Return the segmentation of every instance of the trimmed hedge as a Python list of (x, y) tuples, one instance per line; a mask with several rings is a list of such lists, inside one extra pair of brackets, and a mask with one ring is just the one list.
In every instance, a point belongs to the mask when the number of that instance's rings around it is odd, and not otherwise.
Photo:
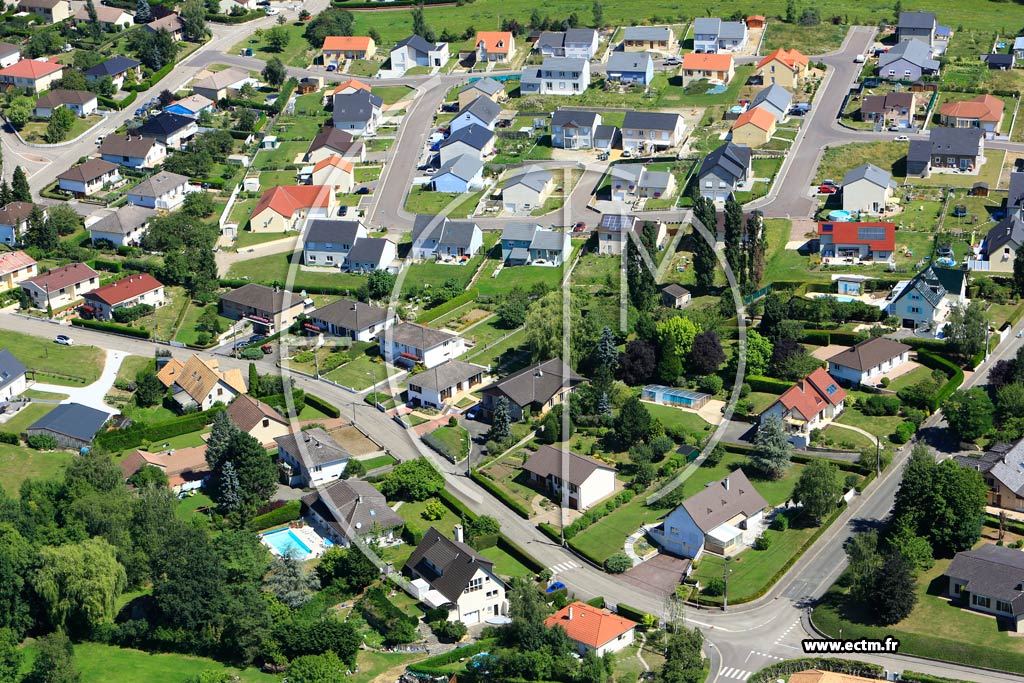
[(312, 394), (306, 393), (304, 399), (305, 404), (322, 412), (330, 417), (335, 418), (340, 417), (340, 409), (321, 398)]
[(97, 258), (90, 262), (91, 267), (97, 270), (101, 270), (114, 273), (118, 273), (122, 272), (122, 263), (119, 261), (114, 261)]
[(525, 519), (529, 519), (533, 511), (521, 502), (513, 498), (502, 488), (492, 481), (489, 476), (474, 469), (470, 475), (470, 479), (485, 489), (490, 493), (497, 498), (519, 516)]
[(10, 432), (0, 432), (0, 443), (4, 443), (12, 445), (18, 445), (20, 441), (18, 434)]
[(496, 546), (504, 551), (532, 571), (540, 573), (547, 567), (512, 541), (502, 535), (498, 537)]
[(487, 638), (476, 642), (427, 659), (417, 663), (409, 664), (407, 668), (409, 672), (426, 676), (440, 676), (449, 677), (453, 672), (449, 670), (451, 665), (477, 654), (489, 651), (498, 644), (498, 638)]
[(648, 613), (620, 602), (616, 607), (616, 613), (620, 616), (642, 624), (645, 618)]
[(452, 510), (461, 517), (471, 521), (477, 519), (478, 515), (473, 512), (446, 489), (442, 489), (437, 496)]
[(939, 390), (929, 403), (929, 408), (932, 413), (939, 408), (945, 400), (949, 398), (953, 392), (957, 390), (964, 381), (964, 375), (963, 370), (945, 358), (924, 349), (918, 349), (918, 361), (923, 365), (932, 369), (938, 369), (946, 373), (949, 379)]
[(299, 520), (301, 512), (301, 500), (289, 500), (284, 505), (262, 515), (256, 516), (251, 520), (249, 525), (252, 530), (257, 531)]
[(134, 91), (128, 94), (123, 100), (119, 101), (103, 96), (98, 96), (98, 102), (106, 107), (117, 110), (122, 110), (132, 105), (135, 101), (139, 93)]
[(764, 376), (747, 376), (744, 381), (751, 386), (751, 390), (768, 393), (777, 394), (784, 392), (792, 387), (793, 383)]
[(289, 77), (283, 84), (279, 92), (279, 96), (270, 109), (272, 113), (277, 114), (281, 112), (289, 100), (291, 95), (298, 85), (297, 79), (293, 77)]
[(126, 429), (117, 429), (103, 432), (95, 437), (93, 444), (96, 448), (100, 448), (110, 451), (121, 451), (131, 448), (136, 448), (146, 441), (152, 442), (159, 441), (201, 430), (211, 423), (218, 412), (224, 410), (224, 406), (217, 406), (203, 412), (186, 415), (172, 420), (150, 425), (143, 423), (136, 423)]
[(86, 320), (77, 318), (70, 321), (73, 326), (86, 328), (104, 332), (109, 332), (144, 339), (150, 339), (152, 335), (150, 330), (132, 327), (115, 323), (95, 320)]
[(562, 537), (558, 528), (551, 524), (545, 522), (538, 525), (539, 530), (558, 544), (562, 544)]
[(864, 333), (860, 333), (844, 330), (836, 330), (829, 333), (830, 344), (836, 344), (850, 346), (854, 345), (865, 338)]
[(953, 679), (922, 673), (911, 671), (905, 671), (900, 674), (900, 680), (912, 683), (968, 683), (962, 679)]
[(467, 303), (476, 299), (478, 292), (477, 288), (471, 288), (462, 294), (432, 308), (417, 317), (415, 321), (419, 324), (425, 324), (434, 320)]
[(231, 15), (216, 14), (208, 12), (206, 18), (210, 22), (224, 24), (240, 24), (267, 16), (264, 12), (254, 11), (250, 11), (245, 14), (235, 16)]
[(805, 329), (800, 340), (803, 344), (804, 343), (822, 346), (828, 346), (830, 343), (830, 333), (826, 331), (821, 330)]
[(762, 669), (754, 674), (748, 679), (750, 683), (769, 683), (778, 679), (783, 679), (794, 673), (810, 669), (814, 669), (880, 679), (884, 676), (884, 670), (882, 666), (861, 661), (833, 658), (801, 658), (776, 663)]
[(987, 353), (995, 349), (1001, 341), (1001, 339), (997, 334), (989, 338), (988, 349), (983, 349), (973, 356), (966, 365), (969, 369), (974, 370), (985, 360)]

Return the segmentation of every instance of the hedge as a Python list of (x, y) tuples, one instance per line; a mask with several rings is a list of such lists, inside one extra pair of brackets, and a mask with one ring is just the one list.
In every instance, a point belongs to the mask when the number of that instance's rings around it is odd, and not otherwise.
[(824, 346), (828, 346), (830, 343), (830, 336), (829, 332), (821, 330), (805, 329), (800, 340), (803, 343)]
[(149, 78), (134, 85), (124, 87), (123, 89), (134, 93), (141, 92), (145, 92), (149, 90), (172, 71), (177, 66), (173, 61), (157, 71), (152, 73)]
[(4, 443), (14, 445), (18, 445), (20, 441), (18, 434), (9, 432), (0, 432), (0, 443)]
[[(1021, 535), (1024, 535), (1024, 523), (1008, 518), (1007, 519), (1004, 525), (1005, 530)], [(997, 515), (986, 513), (984, 520), (984, 526), (999, 529), (999, 519)]]
[[(856, 463), (852, 462), (837, 460), (833, 461), (829, 460), (830, 463), (835, 465), (842, 471), (849, 472), (865, 476), (869, 475), (875, 470), (864, 467)], [(804, 464), (823, 459), (820, 457), (810, 456), (794, 453), (791, 457), (792, 462)], [(754, 449), (748, 446), (748, 452)]]
[(987, 353), (995, 349), (1001, 341), (1001, 339), (997, 334), (989, 338), (988, 349), (983, 349), (973, 356), (967, 363), (967, 367), (973, 370), (977, 368), (986, 359)]
[(146, 441), (153, 442), (160, 441), (200, 430), (212, 423), (217, 413), (224, 410), (224, 406), (216, 406), (207, 411), (186, 415), (172, 420), (150, 425), (143, 423), (136, 423), (126, 429), (117, 429), (104, 432), (96, 436), (93, 443), (95, 447), (105, 449), (109, 451), (121, 451), (130, 448), (136, 448)]
[(498, 638), (486, 638), (471, 644), (456, 648), (448, 652), (440, 654), (417, 663), (408, 665), (407, 670), (415, 674), (420, 674), (424, 676), (440, 676), (449, 677), (453, 672), (448, 669), (449, 665), (457, 663), (461, 660), (492, 649), (498, 644)]
[(502, 535), (498, 537), (497, 543), (497, 547), (504, 551), (532, 571), (539, 573), (544, 570), (546, 566), (512, 541)]
[(599, 596), (586, 601), (586, 604), (599, 609), (605, 609), (605, 597)]
[(881, 679), (885, 673), (882, 666), (861, 661), (835, 658), (802, 658), (779, 662), (764, 668), (754, 674), (748, 679), (748, 683), (769, 683), (779, 679), (784, 679), (797, 672), (811, 669), (815, 669), (872, 678)]
[(252, 518), (249, 525), (252, 530), (257, 531), (299, 520), (301, 512), (301, 500), (289, 500), (282, 506), (262, 515)]
[(478, 515), (473, 512), (446, 489), (442, 489), (439, 493), (438, 496), (446, 505), (462, 518), (472, 521), (478, 518)]
[(477, 288), (471, 288), (462, 294), (432, 308), (418, 316), (415, 321), (419, 324), (426, 324), (477, 298), (478, 291)]
[(778, 394), (784, 392), (792, 387), (792, 383), (765, 376), (747, 376), (744, 381), (751, 386), (751, 390), (767, 393)]
[(208, 12), (206, 17), (207, 21), (224, 24), (238, 24), (243, 23), (267, 16), (264, 12), (256, 11), (250, 11), (241, 15), (227, 15), (211, 13)]
[(929, 408), (933, 412), (939, 408), (964, 381), (964, 375), (963, 370), (948, 360), (929, 351), (918, 349), (918, 362), (927, 367), (944, 371), (950, 379), (942, 386), (930, 402)]
[(104, 332), (109, 332), (144, 339), (150, 339), (152, 335), (151, 331), (110, 322), (77, 318), (71, 321), (72, 325)]
[(845, 330), (836, 330), (829, 333), (830, 343), (849, 346), (855, 345), (864, 339), (864, 334)]
[(321, 398), (306, 392), (304, 400), (306, 405), (316, 409), (332, 418), (336, 418), (340, 417), (340, 409)]
[(616, 613), (620, 616), (642, 624), (645, 618), (648, 613), (620, 602), (616, 607)]
[(98, 96), (98, 102), (104, 106), (113, 109), (122, 110), (128, 107), (134, 103), (138, 95), (138, 93), (134, 91), (129, 93), (127, 97), (119, 101), (103, 96)]
[(538, 525), (539, 530), (561, 546), (563, 540), (560, 531), (552, 524), (544, 522)]
[(910, 683), (968, 683), (962, 679), (953, 679), (922, 673), (907, 670), (900, 673), (900, 681), (906, 681)]
[(270, 111), (275, 114), (280, 113), (288, 102), (292, 93), (298, 85), (297, 78), (291, 77), (285, 81), (280, 90), (278, 98), (271, 107)]
[(97, 270), (101, 270), (114, 273), (118, 273), (122, 272), (122, 263), (119, 261), (114, 261), (97, 258), (90, 262), (91, 267)]
[(503, 488), (498, 485), (487, 475), (476, 470), (471, 470), (470, 479), (482, 487), (503, 503), (519, 516), (525, 519), (529, 519), (533, 510), (521, 502), (511, 497)]

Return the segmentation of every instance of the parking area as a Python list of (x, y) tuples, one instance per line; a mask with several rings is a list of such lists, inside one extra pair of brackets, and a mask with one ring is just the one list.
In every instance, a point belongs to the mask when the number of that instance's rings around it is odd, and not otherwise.
[(623, 574), (622, 579), (635, 586), (663, 597), (674, 594), (676, 587), (681, 584), (690, 567), (692, 561), (663, 554), (658, 554), (652, 558), (634, 567)]

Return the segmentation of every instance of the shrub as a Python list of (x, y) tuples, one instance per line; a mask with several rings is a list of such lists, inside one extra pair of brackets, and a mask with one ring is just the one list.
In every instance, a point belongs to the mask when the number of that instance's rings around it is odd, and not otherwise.
[(754, 550), (767, 550), (771, 545), (771, 537), (767, 533), (763, 533), (755, 539), (753, 546)]
[(301, 351), (293, 356), (293, 360), (298, 363), (308, 363), (313, 361), (315, 357), (315, 353), (312, 351)]
[(249, 525), (252, 530), (260, 530), (298, 520), (301, 513), (301, 501), (297, 500), (287, 501), (284, 505), (264, 514), (256, 516), (251, 520)]
[(130, 323), (153, 312), (155, 310), (154, 306), (147, 304), (139, 304), (139, 305), (123, 308), (114, 309), (113, 316), (115, 322), (125, 324)]
[(710, 597), (719, 597), (725, 594), (725, 586), (724, 581), (720, 578), (716, 577), (709, 580), (708, 584), (704, 588), (702, 593)]
[(844, 490), (848, 491), (856, 488), (860, 481), (860, 477), (853, 473), (848, 473), (844, 480)]
[(258, 360), (263, 358), (264, 354), (258, 347), (247, 347), (242, 350), (240, 354), (240, 358), (247, 360)]
[(887, 388), (890, 384), (890, 379), (887, 377), (883, 377), (880, 382), (882, 386)]
[(145, 329), (135, 328), (115, 323), (95, 320), (88, 320), (76, 318), (71, 321), (72, 326), (87, 328), (105, 332), (110, 332), (145, 339), (151, 338), (151, 332)]
[(18, 445), (20, 441), (19, 437), (17, 434), (9, 432), (0, 432), (0, 443), (4, 443), (14, 445)]
[(868, 397), (865, 401), (860, 402), (859, 407), (860, 411), (865, 415), (870, 416), (895, 416), (899, 411), (901, 406), (901, 402), (899, 398), (893, 396), (873, 395)]
[(432, 622), (431, 628), (440, 641), (445, 642), (458, 642), (467, 634), (468, 630), (467, 626), (461, 621), (445, 621)]
[(777, 531), (786, 531), (789, 527), (790, 521), (788, 515), (781, 511), (775, 514), (775, 516), (772, 521), (770, 528)]
[(340, 410), (336, 407), (325, 400), (315, 395), (307, 393), (304, 397), (304, 403), (309, 406), (318, 410), (328, 416), (334, 418), (340, 417)]
[(48, 434), (35, 434), (28, 437), (27, 442), (30, 448), (37, 450), (56, 450), (58, 446), (56, 438)]
[(449, 427), (455, 427), (459, 426), (457, 416), (453, 415), (449, 417), (448, 423), (447, 423)]
[(917, 425), (910, 421), (906, 420), (898, 425), (894, 433), (889, 437), (892, 442), (898, 444), (906, 444), (913, 436), (917, 430)]
[(613, 574), (619, 574), (625, 572), (633, 566), (632, 560), (623, 552), (618, 552), (606, 559), (604, 565), (606, 571)]
[(702, 392), (714, 395), (718, 393), (722, 390), (723, 382), (722, 378), (717, 375), (707, 375), (699, 379), (698, 387)]

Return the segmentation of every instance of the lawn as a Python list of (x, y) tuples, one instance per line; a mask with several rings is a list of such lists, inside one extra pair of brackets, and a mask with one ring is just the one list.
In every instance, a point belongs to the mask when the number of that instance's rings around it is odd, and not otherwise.
[(785, 219), (766, 219), (765, 228), (768, 241), (768, 249), (766, 269), (761, 285), (776, 282), (823, 281), (830, 281), (830, 275), (826, 273), (815, 272), (809, 270), (808, 258), (802, 255), (798, 251), (785, 248), (790, 235), (791, 225), (790, 221)]
[(637, 530), (643, 525), (657, 521), (666, 514), (668, 510), (652, 508), (645, 505), (646, 495), (640, 494), (627, 503), (574, 537), (569, 544), (590, 556), (603, 561), (613, 554), (622, 550), (626, 538)]
[(992, 190), (997, 187), (1006, 153), (1002, 150), (988, 149), (986, 153), (986, 160), (977, 174), (945, 173), (938, 173), (934, 172), (927, 178), (913, 178), (913, 184), (928, 186), (968, 188), (979, 182), (986, 182)]
[(833, 447), (844, 449), (859, 450), (874, 450), (877, 446), (876, 441), (858, 432), (838, 427), (833, 424), (826, 427), (822, 433), (824, 438)]
[[(278, 137), (280, 142), (291, 141), (310, 141), (319, 133), (324, 121), (322, 109), (318, 113), (312, 114), (280, 116), (271, 132)], [(294, 183), (294, 172), (292, 177), (288, 185)], [(261, 182), (265, 188), (270, 185), (262, 182), (262, 177)]]
[(292, 254), (275, 254), (241, 261), (232, 265), (227, 276), (233, 279), (246, 279), (267, 284), (278, 283), (289, 283), (296, 291), (304, 287), (328, 286), (333, 287), (350, 287), (354, 292), (364, 286), (366, 279), (363, 275), (335, 272), (316, 272), (300, 271), (296, 265), (293, 282), (289, 280)]
[(356, 391), (360, 391), (368, 388), (377, 382), (383, 381), (388, 375), (387, 367), (375, 362), (369, 356), (363, 355), (323, 375), (328, 379)]
[(139, 371), (147, 367), (155, 369), (155, 358), (136, 355), (129, 355), (122, 359), (118, 372), (116, 376), (115, 382), (134, 382), (135, 378)]
[(210, 518), (206, 513), (199, 510), (199, 508), (213, 508), (217, 506), (210, 497), (202, 493), (197, 493), (194, 495), (186, 496), (180, 500), (175, 510), (175, 516), (187, 522), (198, 521), (200, 525), (205, 526), (209, 524)]
[[(191, 345), (197, 344), (199, 332), (196, 329), (199, 319), (207, 309), (217, 311), (217, 304), (210, 304), (205, 307), (192, 303), (189, 307), (175, 336), (175, 341)], [(218, 316), (221, 320), (225, 329), (226, 329), (236, 322), (218, 314)]]
[(365, 183), (378, 179), (381, 173), (382, 168), (378, 166), (362, 166), (354, 168), (354, 181), (357, 183)]
[[(48, 125), (48, 121), (33, 121), (26, 124), (20, 131), (21, 137), (28, 142), (33, 143), (48, 144), (44, 138)], [(103, 117), (94, 114), (84, 118), (76, 116), (73, 120), (72, 127), (65, 136), (64, 141), (70, 141), (77, 138), (99, 122), (103, 120)]]
[(289, 236), (293, 237), (297, 236), (295, 232), (253, 232), (249, 230), (242, 230), (237, 233), (237, 237), (234, 243), (235, 248), (239, 250), (244, 249), (269, 242), (285, 238)]
[(427, 186), (421, 186), (411, 189), (406, 200), (405, 209), (411, 213), (435, 215), (447, 215), (453, 218), (464, 218), (472, 214), (483, 195), (483, 191), (476, 192), (471, 194), (438, 192), (427, 189)]
[(460, 289), (465, 289), (479, 266), (484, 260), (484, 256), (478, 255), (461, 265), (430, 261), (410, 265), (403, 284), (403, 291), (407, 293), (421, 289), (427, 290), (439, 287), (451, 278), (458, 282)]
[(494, 568), (497, 574), (504, 577), (524, 577), (533, 576), (533, 572), (506, 551), (496, 545), (479, 552), (482, 556), (494, 562)]
[(461, 460), (469, 450), (470, 444), (470, 436), (468, 431), (463, 427), (458, 425), (454, 426), (444, 425), (430, 432), (429, 436), (438, 443), (444, 453), (448, 455), (455, 461)]
[(766, 54), (778, 48), (790, 48), (797, 47), (806, 55), (816, 55), (835, 50), (839, 48), (847, 32), (847, 27), (842, 25), (836, 25), (823, 21), (818, 25), (807, 27), (796, 24), (787, 24), (781, 21), (772, 19), (767, 23), (761, 54)]
[(56, 404), (30, 403), (11, 418), (0, 425), (0, 431), (10, 432), (20, 435), (30, 426), (54, 409)]
[(391, 455), (383, 454), (385, 455), (378, 456), (360, 461), (366, 470), (367, 472), (381, 467), (385, 467), (395, 463), (395, 459)]
[[(564, 276), (564, 267), (534, 266), (525, 266), (504, 267), (496, 277), (492, 277), (493, 269), (485, 271), (478, 280), (475, 285), (483, 296), (493, 296), (505, 293), (517, 286), (528, 291), (535, 285), (540, 283), (550, 290), (559, 288)], [(573, 253), (568, 262), (572, 263), (584, 243), (580, 240), (573, 240)]]
[(525, 367), (529, 361), (529, 354), (520, 348), (526, 341), (526, 333), (524, 328), (510, 335), (504, 340), (489, 347), (474, 348), (461, 360), (491, 367), (492, 373), (507, 374)]
[[(905, 160), (910, 143), (888, 141), (878, 141), (867, 143), (854, 143), (830, 147), (825, 151), (813, 182), (817, 184), (829, 178), (840, 183), (847, 172), (868, 161), (883, 169), (891, 172), (894, 177), (906, 177)], [(914, 182), (918, 183), (919, 179), (914, 178)]]
[(372, 93), (382, 99), (385, 105), (391, 105), (414, 93), (413, 89), (406, 86), (397, 85), (395, 86), (372, 86)]
[(243, 228), (247, 227), (252, 212), (259, 200), (253, 197), (252, 199), (237, 199), (233, 204), (228, 217), (229, 222), (234, 223)]
[(251, 167), (256, 170), (271, 169), (283, 169), (287, 166), (296, 163), (295, 159), (300, 155), (304, 155), (309, 146), (309, 141), (288, 141), (280, 143), (276, 149), (262, 149), (256, 154)]
[[(6, 444), (0, 444), (0, 484), (8, 495), (17, 496), (23, 481), (30, 478), (47, 480), (54, 479), (68, 466), (73, 458), (73, 453), (61, 451), (43, 453), (25, 447)], [(1, 431), (10, 431), (7, 425), (0, 425)]]
[(357, 76), (370, 77), (376, 75), (380, 68), (380, 63), (374, 60), (355, 59), (350, 61), (347, 73), (353, 76)]
[(253, 48), (253, 57), (265, 61), (277, 56), (285, 65), (304, 68), (309, 66), (312, 60), (311, 56), (308, 54), (312, 49), (310, 45), (302, 36), (306, 25), (298, 23), (288, 23), (281, 25), (288, 32), (289, 40), (283, 51), (279, 52), (269, 45), (266, 29), (259, 38), (253, 34), (232, 47), (229, 54), (237, 55), (245, 48)]
[[(85, 345), (61, 346), (49, 340), (8, 330), (3, 331), (3, 345), (30, 370), (36, 371), (36, 381), (67, 386), (79, 386), (93, 383), (100, 377), (105, 360), (105, 351), (96, 347)], [(55, 329), (55, 336), (61, 330)]]
[[(424, 531), (432, 526), (448, 538), (452, 537), (453, 529), (455, 525), (460, 523), (460, 518), (446, 506), (444, 514), (440, 520), (427, 520), (423, 516), (427, 501), (404, 502), (395, 510), (407, 523)], [(387, 548), (382, 551), (382, 559), (388, 562), (393, 562), (396, 567), (402, 566), (415, 547), (408, 544), (403, 544), (398, 546)]]
[(674, 425), (682, 428), (698, 437), (702, 438), (712, 431), (712, 426), (702, 418), (697, 413), (663, 405), (645, 402), (644, 404), (651, 416), (657, 419), (665, 426)]
[(888, 388), (891, 391), (896, 392), (905, 387), (913, 385), (931, 376), (932, 370), (922, 366), (902, 375), (891, 381)]
[[(882, 439), (884, 444), (888, 436), (895, 432), (897, 426), (902, 422), (903, 418), (896, 416), (867, 416), (855, 407), (845, 409), (838, 419), (838, 423), (847, 424), (862, 429)], [(840, 430), (833, 433), (833, 437), (854, 437), (859, 436), (848, 430)], [(920, 370), (927, 370), (925, 367)]]
[(164, 341), (168, 341), (173, 338), (178, 318), (183, 308), (189, 304), (190, 299), (182, 287), (174, 286), (167, 286), (165, 290), (166, 301), (165, 305), (155, 309), (153, 313), (140, 319), (135, 323), (136, 327), (154, 330), (154, 338)]

